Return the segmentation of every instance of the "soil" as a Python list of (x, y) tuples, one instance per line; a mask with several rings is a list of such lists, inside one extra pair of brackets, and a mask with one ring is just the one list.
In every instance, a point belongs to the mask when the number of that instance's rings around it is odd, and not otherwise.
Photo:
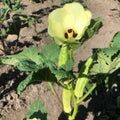
[[(0, 120), (23, 120), (29, 108), (33, 101), (38, 100), (40, 100), (44, 102), (46, 109), (47, 109), (48, 115), (47, 119), (50, 120), (67, 120), (64, 115), (60, 106), (57, 100), (51, 91), (48, 84), (44, 82), (42, 83), (35, 84), (31, 84), (20, 94), (22, 95), (17, 95), (16, 90), (17, 87), (21, 80), (22, 81), (26, 76), (26, 74), (19, 71), (11, 66), (7, 65), (1, 65), (0, 68)], [(98, 48), (107, 47), (114, 34), (119, 31), (120, 31), (120, 5), (119, 5), (117, 0), (83, 0), (85, 1), (80, 0), (81, 3), (88, 9), (92, 12), (93, 16), (93, 18), (95, 17), (102, 16), (103, 26), (96, 35), (82, 45), (81, 48), (77, 49), (74, 54), (76, 62), (75, 68), (77, 69), (77, 64), (80, 60), (84, 60), (85, 59), (92, 54), (92, 48)], [(49, 35), (48, 37), (47, 28), (47, 18), (49, 13), (54, 9), (61, 6), (61, 1), (59, 0), (54, 0), (53, 4), (50, 0), (44, 1), (44, 3), (32, 3), (28, 1), (24, 0), (22, 2), (24, 6), (26, 6), (23, 12), (25, 14), (30, 14), (28, 15), (34, 14), (41, 17), (42, 23), (30, 26), (29, 28), (25, 27), (21, 29), (20, 34), (19, 42), (17, 48), (18, 52), (19, 51), (31, 46), (38, 46), (39, 50), (40, 50), (47, 44), (51, 42)], [(113, 96), (109, 94), (104, 94), (92, 99), (87, 100), (89, 101), (83, 102), (80, 106), (80, 112), (77, 117), (76, 120), (120, 120), (120, 117), (115, 105), (115, 101), (114, 96)], [(13, 35), (9, 35), (7, 39), (8, 42), (12, 44), (16, 38), (17, 37)], [(58, 92), (59, 96), (61, 96), (61, 89), (56, 85), (54, 85), (57, 92)], [(4, 54), (1, 50), (0, 53), (2, 57)], [(1, 44), (0, 48), (2, 48)], [(101, 117), (96, 117), (99, 116)]]

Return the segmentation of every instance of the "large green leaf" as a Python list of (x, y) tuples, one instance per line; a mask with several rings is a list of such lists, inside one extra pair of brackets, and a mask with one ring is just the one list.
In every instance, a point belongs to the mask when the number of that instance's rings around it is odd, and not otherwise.
[(92, 70), (91, 68), (91, 73), (100, 74), (108, 74), (108, 73), (110, 74), (114, 72), (118, 69), (120, 68), (120, 44), (119, 46), (120, 42), (120, 32), (117, 32), (114, 36), (111, 42), (110, 43), (109, 47), (108, 48), (104, 48), (100, 49), (100, 50), (97, 54), (97, 60), (93, 65)]
[(93, 62), (95, 62), (92, 67), (90, 71), (91, 74), (105, 74), (109, 72), (110, 64), (111, 64), (111, 60), (101, 51), (99, 52), (98, 52), (97, 56), (97, 60)]
[(48, 61), (57, 62), (58, 60), (58, 58), (60, 50), (59, 44), (58, 46), (56, 43), (51, 43), (47, 45), (42, 49), (41, 54), (44, 58), (47, 62)]
[(30, 108), (25, 118), (28, 119), (36, 118), (42, 120), (47, 120), (47, 112), (44, 104), (40, 101), (36, 100), (37, 101), (34, 101), (30, 107)]
[(55, 74), (51, 73), (52, 72), (48, 69), (50, 68), (43, 68), (45, 69), (41, 69), (35, 72), (30, 73), (26, 78), (27, 79), (25, 79), (18, 85), (17, 89), (17, 93), (20, 94), (21, 94), (22, 91), (26, 88), (28, 84), (36, 82), (40, 82), (44, 81), (49, 82), (57, 82), (57, 79)]
[(44, 59), (42, 57), (39, 53), (37, 48), (36, 47), (32, 47), (27, 49), (26, 49), (20, 53), (15, 55), (12, 55), (1, 58), (1, 62), (4, 64), (7, 64), (14, 65), (15, 68), (16, 66), (19, 70), (24, 71), (38, 71), (36, 70), (41, 69), (45, 67)]
[(110, 74), (114, 72), (115, 71), (120, 68), (120, 55), (116, 56), (113, 60), (111, 59), (106, 55), (105, 55), (103, 51), (102, 51), (97, 54), (98, 56), (97, 60), (93, 65), (90, 71), (90, 73), (95, 74), (108, 74), (109, 73)]
[(62, 79), (68, 78), (73, 79), (74, 78), (73, 74), (70, 74), (72, 73), (64, 70), (65, 69), (59, 68), (52, 62), (48, 61), (47, 66), (49, 67), (42, 69), (38, 70), (38, 71), (33, 73), (33, 77), (31, 82), (36, 82), (34, 81), (40, 82), (44, 81), (51, 82), (57, 82), (57, 80)]

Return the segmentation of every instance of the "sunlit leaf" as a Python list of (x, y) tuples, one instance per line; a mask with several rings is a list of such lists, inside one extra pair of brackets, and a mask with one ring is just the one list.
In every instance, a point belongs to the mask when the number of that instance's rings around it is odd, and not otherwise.
[(114, 36), (111, 42), (110, 43), (110, 47), (115, 48), (119, 48), (120, 51), (120, 32), (117, 32)]
[(94, 64), (91, 70), (92, 73), (101, 74), (105, 73), (109, 73), (109, 74), (114, 72), (115, 71), (120, 68), (120, 32), (117, 32), (114, 36), (111, 42), (110, 43), (109, 47), (107, 48), (102, 48), (101, 47), (100, 52), (97, 53), (97, 60)]
[(113, 48), (110, 47), (106, 48), (102, 48), (102, 52), (103, 50), (104, 54), (107, 54), (105, 55), (111, 59), (113, 55), (115, 55), (116, 54), (117, 56), (117, 53), (120, 49), (118, 48)]
[(120, 55), (118, 55), (113, 61), (111, 64), (110, 69), (109, 67), (110, 71), (108, 72), (112, 73), (118, 69), (120, 68)]
[(41, 68), (41, 69), (45, 66), (44, 61), (42, 57), (39, 53), (37, 48), (36, 47), (32, 47), (27, 49), (26, 49), (20, 53), (15, 55), (6, 56), (5, 58), (1, 58), (1, 62), (4, 64), (8, 64), (13, 65), (19, 69), (19, 70), (24, 71), (36, 71)]
[(94, 64), (90, 72), (90, 73), (95, 74), (97, 74), (102, 73), (100, 74), (104, 73), (108, 73), (109, 71), (110, 66), (111, 62), (111, 61), (102, 51), (98, 53), (98, 57), (96, 62)]

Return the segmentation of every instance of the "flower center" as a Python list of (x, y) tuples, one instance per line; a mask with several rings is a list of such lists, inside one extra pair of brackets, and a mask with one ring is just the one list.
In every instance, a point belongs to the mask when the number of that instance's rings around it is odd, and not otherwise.
[(76, 32), (75, 33), (73, 29), (68, 29), (66, 33), (65, 31), (64, 37), (67, 39), (73, 38), (77, 37), (78, 34)]

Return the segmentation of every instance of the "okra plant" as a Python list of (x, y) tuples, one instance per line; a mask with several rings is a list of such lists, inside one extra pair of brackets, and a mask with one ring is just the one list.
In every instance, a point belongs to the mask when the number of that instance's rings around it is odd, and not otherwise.
[(17, 10), (21, 8), (21, 1), (23, 0), (1, 0), (1, 1), (3, 4), (5, 8), (7, 8), (11, 10)]
[[(87, 59), (84, 62), (79, 69), (77, 75), (73, 70), (75, 62), (73, 52), (83, 44), (87, 40), (92, 37), (96, 33), (97, 33), (100, 27), (102, 26), (101, 17), (93, 19), (92, 14), (89, 10), (85, 10), (81, 4), (76, 2), (64, 4), (63, 8), (58, 8), (50, 13), (48, 17), (48, 33), (53, 40), (53, 42), (47, 45), (39, 52), (37, 47), (31, 47), (19, 53), (14, 55), (10, 55), (0, 58), (0, 62), (3, 64), (8, 64), (12, 65), (22, 71), (29, 73), (29, 75), (18, 85), (17, 92), (19, 94), (25, 89), (28, 84), (33, 82), (40, 81), (44, 81), (48, 82), (54, 94), (58, 97), (57, 93), (51, 83), (56, 83), (61, 87), (63, 91), (62, 100), (62, 104), (64, 112), (68, 114), (68, 120), (74, 120), (78, 112), (78, 108), (81, 102), (82, 102), (90, 96), (95, 89), (97, 85), (101, 83), (105, 83), (107, 88), (111, 89), (109, 82), (112, 74), (117, 71), (120, 67), (120, 48), (118, 44), (120, 40), (120, 32), (116, 33), (108, 48), (96, 49), (94, 53)], [(98, 79), (98, 75), (103, 74), (105, 76), (101, 79)], [(30, 117), (26, 118), (30, 120)], [(62, 99), (58, 98), (60, 101)]]

